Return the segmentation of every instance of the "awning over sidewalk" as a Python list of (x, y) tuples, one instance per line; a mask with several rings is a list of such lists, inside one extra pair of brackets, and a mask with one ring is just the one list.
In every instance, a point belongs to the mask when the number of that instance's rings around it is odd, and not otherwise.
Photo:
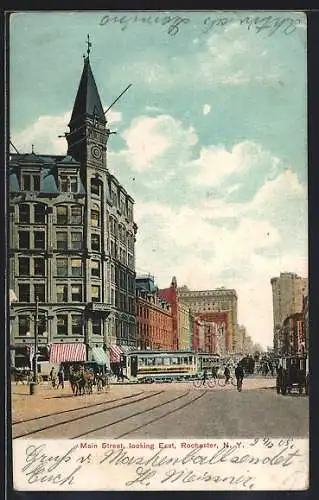
[(57, 343), (51, 344), (50, 357), (50, 363), (72, 362), (81, 361), (86, 361), (86, 347), (84, 344), (76, 343)]
[(106, 365), (109, 369), (110, 363), (110, 357), (108, 353), (106, 353), (102, 347), (93, 347), (92, 350), (92, 360), (96, 362), (99, 365)]
[(126, 355), (133, 351), (136, 351), (136, 347), (129, 346), (125, 345), (122, 345), (121, 348), (124, 354)]
[(119, 363), (121, 355), (123, 355), (123, 352), (120, 346), (116, 345), (114, 345), (110, 347), (110, 362), (113, 363)]

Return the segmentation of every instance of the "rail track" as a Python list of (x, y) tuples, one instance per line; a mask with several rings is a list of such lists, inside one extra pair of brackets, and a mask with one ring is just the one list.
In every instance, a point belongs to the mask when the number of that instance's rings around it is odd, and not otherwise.
[[(55, 438), (60, 436), (65, 438), (74, 439), (86, 437), (98, 432), (108, 429), (125, 422), (129, 424), (133, 422), (139, 416), (143, 414), (147, 415), (150, 414), (151, 419), (146, 422), (136, 426), (131, 430), (119, 433), (114, 429), (113, 439), (121, 438), (144, 427), (186, 407), (205, 395), (208, 391), (205, 391), (188, 401), (183, 401), (183, 404), (171, 409), (167, 410), (167, 406), (177, 401), (185, 399), (192, 392), (188, 390), (179, 395), (164, 401), (160, 401), (149, 407), (143, 407), (134, 412), (135, 406), (156, 397), (161, 397), (165, 391), (161, 390), (149, 393), (140, 397), (141, 393), (105, 402), (101, 402), (94, 405), (68, 410), (66, 410), (14, 423), (12, 431), (13, 435), (13, 439), (28, 437), (42, 438)], [(115, 416), (124, 407), (129, 407), (130, 411), (121, 416)], [(85, 431), (75, 433), (67, 427), (71, 425), (76, 429), (85, 428)], [(111, 420), (98, 426), (106, 414), (110, 415)], [(156, 410), (165, 409), (164, 413), (156, 416)], [(63, 418), (65, 413), (71, 413), (70, 418)], [(110, 406), (111, 403), (115, 403), (119, 400), (119, 404)], [(127, 401), (122, 402), (123, 399), (127, 399)], [(76, 423), (81, 423), (77, 427)]]

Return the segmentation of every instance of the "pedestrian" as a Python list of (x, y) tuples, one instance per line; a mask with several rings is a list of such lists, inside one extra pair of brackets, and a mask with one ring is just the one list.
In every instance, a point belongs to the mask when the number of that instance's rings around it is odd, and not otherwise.
[(203, 380), (202, 385), (205, 385), (205, 383), (207, 379), (207, 374), (208, 376), (207, 371), (207, 370), (205, 367), (203, 374)]
[(52, 366), (49, 377), (51, 381), (52, 387), (55, 388), (56, 382), (56, 376), (54, 367)]
[(240, 393), (242, 389), (242, 385), (244, 376), (244, 371), (239, 362), (235, 370), (235, 375), (237, 382), (237, 389)]
[(61, 366), (58, 373), (58, 384), (57, 389), (61, 386), (63, 390), (64, 388), (64, 370), (62, 366)]
[(230, 370), (228, 366), (228, 364), (225, 368), (224, 372), (225, 380), (225, 384), (229, 384), (228, 383), (230, 379)]

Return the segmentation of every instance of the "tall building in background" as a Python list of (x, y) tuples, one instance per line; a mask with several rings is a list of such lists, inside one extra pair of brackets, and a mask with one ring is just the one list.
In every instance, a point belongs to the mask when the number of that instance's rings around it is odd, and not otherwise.
[(271, 279), (273, 303), (273, 336), (274, 348), (276, 353), (280, 347), (280, 333), (284, 320), (295, 313), (301, 313), (303, 309), (303, 305), (304, 297), (308, 295), (308, 279), (297, 275), (297, 274), (289, 272), (285, 273), (280, 273), (280, 277), (275, 277)]
[(237, 319), (237, 304), (238, 300), (236, 291), (233, 289), (227, 289), (223, 287), (211, 290), (206, 290), (198, 291), (190, 290), (185, 286), (178, 288), (178, 296), (180, 301), (188, 305), (192, 312), (196, 315), (200, 314), (201, 319), (208, 321), (204, 316), (207, 314), (216, 313), (227, 313), (227, 327), (224, 336), (225, 342), (222, 348), (223, 352), (229, 353), (235, 351), (236, 341)]
[(123, 349), (136, 346), (135, 310), (135, 235), (137, 228), (133, 218), (133, 199), (107, 168), (107, 144), (110, 133), (91, 68), (88, 50), (69, 125), (70, 131), (65, 134), (68, 145), (67, 155), (37, 154), (34, 150), (29, 154), (12, 154), (9, 162), (10, 176), (10, 287), (17, 296), (17, 301), (12, 302), (10, 311), (11, 345), (16, 354), (12, 357), (13, 363), (28, 367), (31, 348), (34, 342), (34, 332), (37, 327), (39, 346), (43, 359), (47, 359), (50, 351), (50, 362), (94, 360), (106, 360), (110, 350), (113, 363)]

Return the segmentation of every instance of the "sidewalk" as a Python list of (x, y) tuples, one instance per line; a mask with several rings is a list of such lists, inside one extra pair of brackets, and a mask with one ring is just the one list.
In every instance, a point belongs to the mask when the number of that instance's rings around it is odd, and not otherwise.
[(135, 394), (141, 392), (142, 388), (135, 385), (133, 386), (121, 385), (111, 386), (109, 390), (98, 393), (95, 392), (91, 395), (73, 396), (71, 389), (67, 381), (64, 389), (54, 389), (45, 383), (37, 386), (37, 393), (31, 396), (29, 393), (29, 385), (26, 385), (11, 383), (12, 417), (13, 422), (29, 418), (32, 418), (55, 412), (89, 406), (93, 404), (105, 402), (119, 398)]

